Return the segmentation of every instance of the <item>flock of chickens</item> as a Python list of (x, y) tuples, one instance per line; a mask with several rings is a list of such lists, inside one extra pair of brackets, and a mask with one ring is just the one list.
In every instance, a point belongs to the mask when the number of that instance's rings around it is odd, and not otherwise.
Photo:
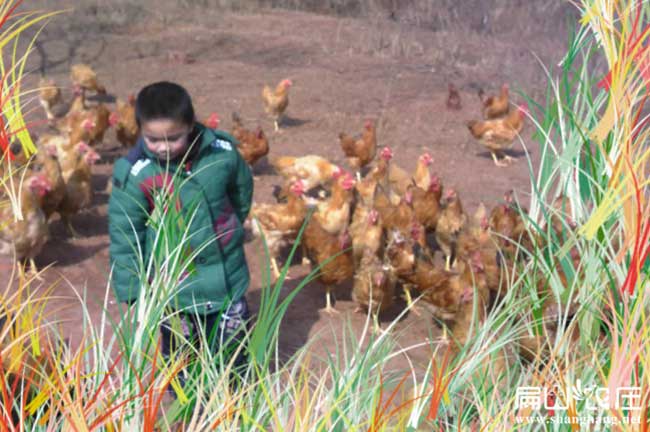
[[(269, 162), (284, 180), (284, 184), (275, 186), (274, 193), (277, 203), (254, 204), (248, 225), (256, 235), (264, 237), (271, 257), (271, 269), (276, 280), (281, 274), (278, 260), (284, 248), (296, 242), (302, 225), (306, 222), (300, 241), (304, 265), (319, 267), (318, 279), (326, 289), (326, 312), (335, 313), (331, 298), (332, 288), (352, 279), (352, 299), (359, 305), (358, 310), (368, 310), (373, 314), (375, 330), (380, 331), (377, 315), (393, 304), (398, 286), (402, 286), (408, 306), (418, 313), (412, 302), (413, 290), (438, 319), (447, 321), (454, 336), (462, 345), (466, 341), (475, 302), (481, 319), (491, 305), (506, 293), (515, 273), (528, 258), (524, 252), (543, 242), (528, 230), (521, 214), (527, 212), (516, 205), (511, 191), (505, 192), (504, 202), (489, 211), (482, 204), (474, 215), (466, 215), (458, 192), (452, 189), (444, 190), (442, 180), (431, 172), (432, 157), (428, 152), (421, 155), (412, 174), (393, 163), (393, 151), (388, 147), (378, 148), (375, 124), (368, 120), (359, 136), (339, 135), (341, 149), (346, 158), (350, 172), (318, 155), (272, 157)], [(511, 108), (507, 84), (498, 95), (487, 97), (479, 92), (484, 120), (467, 122), (469, 132), (489, 149), (497, 166), (504, 166), (513, 159), (505, 154), (522, 129), (527, 109), (525, 104)], [(282, 82), (273, 93), (267, 88), (264, 93), (266, 111), (280, 120), (288, 102), (288, 87)], [(536, 355), (542, 343), (539, 337), (528, 337), (520, 341), (522, 355)], [(551, 228), (559, 238), (566, 238), (566, 227), (557, 216), (553, 216)], [(457, 109), (461, 103), (457, 90), (450, 85), (448, 108)], [(553, 205), (559, 213), (568, 214), (566, 198), (558, 197)], [(552, 299), (545, 299), (543, 309), (545, 314), (557, 313), (558, 308)], [(548, 285), (540, 274), (537, 293), (543, 298), (547, 297)], [(580, 258), (572, 251), (573, 263)], [(561, 272), (562, 282), (566, 284), (566, 276)], [(436, 260), (439, 253), (445, 260)]]
[[(507, 291), (509, 278), (504, 277), (504, 270), (516, 271), (517, 263), (527, 258), (516, 245), (531, 247), (537, 240), (529, 233), (511, 194), (506, 193), (504, 202), (488, 212), (483, 204), (472, 217), (466, 214), (457, 191), (444, 189), (442, 180), (431, 172), (432, 156), (427, 153), (420, 155), (414, 173), (409, 173), (395, 164), (390, 147), (378, 148), (375, 123), (367, 121), (360, 136), (339, 135), (340, 145), (348, 164), (350, 172), (318, 155), (270, 157), (270, 163), (285, 182), (275, 187), (276, 204), (254, 203), (247, 226), (258, 236), (264, 236), (270, 252), (273, 276), (279, 278), (281, 272), (277, 261), (285, 247), (294, 243), (303, 224), (307, 221), (300, 243), (304, 264), (320, 267), (319, 280), (326, 288), (326, 312), (335, 313), (331, 299), (332, 288), (353, 279), (352, 298), (362, 308), (369, 309), (379, 330), (377, 315), (393, 305), (398, 285), (402, 287), (409, 307), (419, 313), (412, 303), (412, 292), (416, 293), (438, 318), (450, 321), (453, 334), (463, 344), (476, 300), (480, 314), (484, 314), (489, 304)], [(32, 270), (36, 271), (33, 259), (48, 239), (48, 220), (56, 212), (75, 236), (70, 217), (92, 202), (91, 169), (100, 156), (94, 149), (101, 143), (108, 128), (113, 127), (118, 141), (126, 148), (134, 145), (139, 134), (132, 95), (126, 103), (118, 99), (113, 112), (103, 102), (87, 106), (86, 92), (107, 93), (90, 66), (80, 64), (72, 67), (70, 74), (75, 96), (64, 116), (56, 116), (52, 108), (61, 102), (61, 91), (50, 79), (41, 79), (39, 98), (54, 133), (40, 135), (37, 143), (39, 150), (29, 165), (19, 145), (12, 145), (8, 163), (25, 170), (13, 170), (7, 178), (17, 183), (24, 177), (18, 199), (24, 219), (15, 221), (9, 207), (3, 210), (2, 219), (8, 223), (0, 229), (0, 251), (31, 261)], [(507, 85), (503, 85), (498, 95), (487, 97), (480, 93), (484, 119), (466, 123), (470, 133), (489, 149), (496, 165), (503, 166), (512, 159), (503, 152), (509, 149), (522, 129), (527, 108), (525, 104), (512, 109)], [(233, 112), (231, 133), (241, 142), (237, 149), (251, 166), (269, 153), (269, 142), (261, 127), (251, 131), (244, 127), (238, 114)], [(264, 108), (278, 131), (289, 102), (290, 80), (284, 79), (274, 88), (265, 85), (262, 92)], [(460, 108), (460, 96), (454, 86), (449, 87), (448, 109)], [(208, 127), (218, 128), (219, 118), (214, 112), (204, 121)], [(565, 227), (559, 220), (552, 228), (560, 235)], [(547, 288), (541, 282), (538, 290), (542, 296)], [(566, 206), (561, 196), (555, 206)], [(550, 299), (544, 310), (554, 310)], [(444, 261), (435, 259), (441, 253)]]
[[(91, 167), (101, 158), (93, 148), (102, 142), (105, 133), (109, 126), (115, 126), (119, 140), (126, 145), (132, 143), (137, 133), (132, 124), (120, 120), (121, 113), (134, 107), (117, 100), (117, 113), (113, 113), (102, 103), (91, 107), (87, 106), (85, 97), (87, 90), (105, 94), (105, 90), (98, 82), (95, 72), (87, 65), (77, 64), (71, 68), (70, 76), (74, 90), (74, 96), (65, 115), (56, 118), (53, 108), (62, 102), (61, 91), (50, 79), (42, 78), (40, 83), (39, 100), (45, 111), (50, 125), (54, 132), (40, 135), (36, 143), (38, 150), (33, 158), (28, 158), (19, 143), (13, 143), (3, 158), (1, 177), (5, 182), (16, 186), (19, 191), (15, 197), (9, 197), (14, 205), (3, 208), (1, 214), (4, 223), (0, 229), (0, 253), (13, 254), (19, 260), (29, 260), (33, 274), (38, 274), (34, 260), (49, 238), (49, 221), (54, 213), (58, 213), (73, 235), (77, 235), (72, 226), (70, 217), (91, 204), (93, 195)], [(19, 208), (23, 218), (14, 218), (13, 208)]]

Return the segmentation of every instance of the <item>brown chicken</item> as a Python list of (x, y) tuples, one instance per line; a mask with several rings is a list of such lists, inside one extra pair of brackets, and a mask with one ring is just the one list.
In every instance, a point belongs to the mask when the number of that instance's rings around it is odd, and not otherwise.
[[(277, 259), (282, 248), (294, 241), (304, 221), (307, 211), (306, 206), (302, 198), (304, 191), (304, 187), (301, 179), (292, 183), (288, 200), (286, 204), (254, 204), (251, 210), (252, 230), (255, 235), (260, 236), (264, 236), (268, 247), (271, 260), (273, 275), (276, 281), (280, 276), (280, 272)], [(285, 278), (289, 279), (288, 274)]]
[[(450, 331), (456, 343), (452, 345), (454, 353), (458, 353), (467, 342), (469, 335), (472, 331), (471, 327), (473, 323), (476, 326), (474, 314), (474, 301), (476, 301), (476, 306), (477, 318), (479, 323), (483, 322), (486, 316), (489, 303), (489, 293), (484, 270), (479, 254), (476, 254), (467, 261), (461, 262), (459, 266), (459, 274), (449, 279), (448, 288), (458, 296), (459, 302), (453, 321), (450, 326)], [(500, 363), (493, 367), (503, 367)], [(422, 298), (426, 301), (427, 297)]]
[(529, 251), (533, 249), (533, 238), (527, 229), (524, 221), (517, 207), (514, 203), (513, 195), (513, 191), (509, 190), (504, 195), (504, 199), (505, 203), (497, 206), (491, 211), (489, 218), (489, 226), (492, 232), (496, 234), (495, 239), (500, 250), (510, 259), (518, 259), (525, 258), (526, 254), (521, 248)]
[(457, 244), (457, 255), (459, 260), (467, 260), (474, 256), (479, 256), (482, 264), (487, 288), (499, 296), (503, 295), (507, 292), (509, 276), (506, 270), (501, 268), (506, 262), (498, 247), (497, 240), (491, 235), (486, 207), (481, 203), (473, 218), (472, 224), (470, 225), (460, 233)]
[(105, 87), (99, 84), (96, 73), (91, 67), (85, 64), (76, 64), (71, 67), (70, 74), (70, 78), (75, 88), (80, 88), (82, 95), (82, 100), (85, 104), (85, 92), (89, 90), (102, 94), (106, 94)]
[(551, 223), (551, 227), (555, 235), (560, 239), (566, 238), (566, 236), (569, 230), (573, 230), (578, 226), (572, 216), (573, 212), (570, 200), (565, 195), (559, 195), (553, 202), (551, 205), (552, 209), (549, 210)]
[[(527, 106), (524, 104), (519, 106), (516, 110), (511, 111), (506, 117), (482, 121), (471, 121), (466, 124), (473, 137), (483, 144), (490, 152), (495, 164), (500, 167), (507, 166), (507, 162), (515, 160), (502, 152), (511, 148), (515, 139), (523, 129), (525, 115), (527, 114)], [(503, 161), (498, 160), (500, 155)]]
[(385, 191), (389, 189), (388, 173), (390, 160), (392, 157), (392, 151), (387, 146), (381, 150), (380, 155), (372, 168), (356, 185), (356, 190), (361, 200), (364, 204), (369, 206), (373, 201), (376, 188), (378, 184), (381, 184)]
[(317, 203), (317, 210), (313, 216), (327, 232), (334, 235), (341, 232), (349, 223), (350, 219), (350, 208), (353, 194), (353, 190), (355, 183), (353, 177), (348, 173), (342, 170), (338, 170), (334, 175), (336, 181), (333, 185), (331, 195), (327, 200)]
[(20, 192), (16, 203), (19, 207), (22, 218), (18, 221), (11, 205), (7, 205), (0, 209), (0, 216), (3, 222), (0, 226), (0, 253), (6, 255), (14, 255), (17, 260), (28, 260), (33, 274), (37, 276), (38, 272), (34, 259), (41, 251), (50, 236), (46, 217), (41, 207), (43, 197), (51, 190), (51, 186), (44, 175), (27, 172), (21, 185), (20, 180), (21, 173), (15, 173), (15, 182), (20, 185)]
[(274, 123), (275, 131), (279, 131), (279, 125), (289, 104), (289, 98), (288, 93), (289, 89), (292, 85), (292, 81), (288, 79), (284, 79), (273, 89), (267, 85), (264, 86), (262, 92), (262, 96), (265, 112), (273, 119)]
[[(90, 145), (96, 145), (102, 142), (106, 131), (113, 123), (111, 120), (111, 111), (103, 104), (99, 104), (82, 110), (71, 110), (65, 117), (58, 121), (56, 127), (61, 133), (69, 135), (71, 143), (75, 144), (83, 141)], [(112, 119), (115, 120), (115, 115)]]
[(352, 137), (342, 132), (339, 135), (340, 144), (350, 166), (356, 173), (358, 181), (361, 177), (361, 170), (371, 162), (373, 161), (376, 155), (376, 127), (374, 123), (370, 121), (366, 121), (364, 125), (364, 131), (360, 137)]
[(440, 213), (436, 226), (435, 236), (436, 241), (446, 258), (446, 270), (449, 271), (452, 265), (458, 239), (461, 232), (465, 227), (467, 222), (467, 217), (464, 211), (459, 197), (454, 189), (449, 189), (445, 195), (446, 204)]
[(354, 263), (356, 268), (359, 268), (364, 251), (369, 251), (377, 255), (381, 255), (384, 242), (384, 231), (379, 214), (374, 208), (370, 208), (364, 205), (357, 205), (355, 209), (349, 229), (352, 243)]
[[(552, 349), (553, 341), (557, 340), (558, 332), (564, 332), (563, 339), (569, 344), (578, 342), (580, 335), (580, 329), (575, 319), (579, 306), (575, 301), (569, 304), (558, 305), (557, 299), (553, 294), (548, 277), (549, 271), (536, 271), (537, 296), (543, 300), (541, 318), (545, 334), (524, 334), (518, 340), (521, 356), (528, 361), (534, 361), (536, 357), (546, 357), (550, 355)], [(570, 285), (563, 267), (558, 266), (557, 276), (559, 277), (559, 282), (565, 289)], [(579, 269), (580, 256), (571, 253), (572, 264), (574, 269)]]
[(110, 119), (111, 111), (102, 103), (92, 107), (87, 110), (87, 119), (92, 123), (92, 127), (83, 128), (88, 131), (88, 136), (86, 137), (86, 142), (90, 145), (97, 145), (102, 144), (105, 133), (111, 125)]
[(311, 262), (313, 267), (319, 268), (319, 280), (325, 286), (326, 292), (326, 305), (325, 312), (330, 313), (338, 313), (332, 306), (331, 299), (331, 292), (333, 287), (351, 278), (354, 274), (354, 265), (351, 250), (351, 239), (347, 227), (343, 229), (341, 233), (333, 235), (327, 232), (315, 218), (311, 218), (305, 230), (303, 238), (305, 250)]
[(382, 179), (380, 182), (385, 191), (388, 191), (390, 199), (393, 204), (397, 204), (406, 191), (409, 185), (416, 181), (423, 189), (427, 189), (430, 181), (430, 177), (429, 166), (433, 163), (433, 159), (429, 153), (425, 153), (419, 157), (415, 170), (412, 175), (392, 161), (393, 153), (391, 148), (385, 147), (382, 151), (380, 160), (384, 160), (388, 171), (387, 177)]
[(45, 215), (47, 220), (56, 212), (65, 196), (66, 191), (66, 187), (58, 160), (58, 152), (55, 144), (51, 142), (41, 142), (39, 144), (40, 149), (36, 154), (35, 160), (32, 166), (35, 172), (44, 175), (50, 185), (50, 189), (42, 198), (41, 207)]
[(116, 99), (116, 110), (110, 114), (109, 121), (109, 125), (115, 128), (116, 137), (122, 146), (127, 147), (131, 147), (136, 144), (140, 131), (136, 120), (135, 109), (135, 98), (132, 94), (129, 98), (128, 102), (125, 102), (120, 99)]
[[(74, 87), (73, 90), (73, 98), (66, 114), (66, 117), (76, 112), (81, 112), (85, 111), (86, 107), (85, 102), (84, 95), (81, 88)], [(60, 123), (65, 123), (65, 117), (59, 121), (55, 126), (57, 129), (61, 129)]]
[(54, 80), (43, 77), (40, 78), (39, 85), (39, 101), (45, 112), (48, 120), (52, 122), (55, 118), (55, 115), (52, 110), (54, 106), (58, 104), (62, 101), (60, 88), (55, 84)]
[(419, 156), (414, 173), (412, 177), (412, 181), (422, 190), (428, 190), (431, 183), (431, 174), (429, 168), (433, 163), (433, 159), (429, 153), (425, 153)]
[(389, 266), (384, 264), (378, 256), (371, 249), (364, 249), (361, 258), (360, 263), (354, 276), (354, 280), (352, 292), (352, 300), (357, 303), (358, 307), (355, 311), (359, 312), (364, 308), (369, 309), (372, 315), (373, 319), (374, 328), (377, 333), (381, 331), (378, 320), (378, 314), (387, 309), (393, 304), (395, 293), (396, 279)]
[(411, 206), (412, 202), (412, 196), (410, 192), (406, 192), (397, 205), (393, 205), (388, 196), (379, 184), (375, 194), (374, 203), (374, 207), (378, 212), (381, 218), (382, 222), (384, 228), (389, 231), (396, 230), (400, 232), (404, 235), (410, 235), (411, 230), (414, 221), (416, 221), (414, 212)]
[(270, 162), (278, 174), (290, 181), (297, 179), (302, 179), (305, 190), (308, 190), (320, 185), (328, 184), (332, 179), (335, 173), (339, 172), (340, 168), (326, 159), (322, 157), (314, 155), (309, 155), (301, 157), (283, 156), (271, 158)]
[(484, 91), (481, 88), (478, 93), (483, 106), (482, 112), (484, 120), (499, 118), (505, 116), (509, 111), (509, 88), (508, 84), (503, 84), (500, 91), (500, 95), (485, 97)]
[(461, 99), (460, 94), (458, 90), (454, 84), (450, 83), (448, 85), (448, 95), (446, 105), (448, 109), (453, 110), (459, 110), (462, 108), (461, 103)]
[(407, 192), (410, 193), (412, 206), (417, 221), (422, 224), (426, 231), (431, 232), (435, 231), (440, 215), (440, 201), (442, 194), (442, 186), (438, 176), (433, 176), (429, 186), (426, 190), (414, 185), (408, 187)]
[(58, 209), (64, 223), (74, 237), (78, 237), (78, 235), (72, 226), (70, 219), (72, 215), (89, 206), (92, 200), (93, 195), (91, 166), (101, 157), (83, 141), (74, 145), (71, 149), (59, 148), (57, 150), (64, 180), (66, 185), (66, 193)]
[(251, 167), (260, 159), (269, 153), (269, 142), (261, 127), (259, 125), (254, 131), (250, 131), (244, 128), (241, 119), (237, 113), (233, 111), (232, 116), (232, 120), (233, 124), (231, 133), (239, 142), (237, 148), (243, 158)]
[(428, 304), (436, 317), (447, 320), (455, 318), (462, 305), (472, 299), (474, 282), (476, 275), (484, 271), (478, 255), (473, 256), (467, 263), (463, 260), (459, 263), (457, 272), (452, 272), (436, 268), (432, 260), (424, 253), (415, 253), (410, 249), (415, 245), (411, 242), (406, 241), (389, 246), (387, 254), (396, 276), (410, 283), (423, 295), (422, 300)]

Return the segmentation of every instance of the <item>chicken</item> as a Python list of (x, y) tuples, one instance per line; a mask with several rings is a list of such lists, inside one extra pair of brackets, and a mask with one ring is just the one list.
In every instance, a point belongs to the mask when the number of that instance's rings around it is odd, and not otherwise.
[(262, 96), (265, 112), (270, 115), (274, 122), (275, 132), (279, 131), (279, 124), (289, 104), (288, 90), (292, 85), (292, 81), (288, 79), (284, 79), (278, 84), (274, 90), (267, 85), (264, 86), (262, 92)]
[(344, 282), (354, 276), (354, 265), (350, 245), (351, 240), (347, 227), (337, 234), (331, 234), (322, 227), (316, 218), (311, 218), (307, 225), (304, 232), (303, 241), (304, 247), (313, 267), (319, 268), (319, 281), (325, 286), (326, 292), (326, 307), (324, 311), (331, 314), (339, 312), (332, 307), (331, 298), (331, 292), (333, 287)]
[(60, 146), (57, 150), (64, 180), (66, 185), (66, 192), (62, 201), (58, 209), (63, 221), (73, 236), (78, 237), (78, 235), (71, 225), (70, 217), (82, 209), (88, 207), (92, 200), (93, 195), (91, 166), (101, 157), (83, 141), (76, 144), (71, 148), (67, 148)]
[(384, 228), (389, 231), (396, 230), (400, 231), (404, 235), (410, 235), (410, 231), (415, 220), (415, 214), (411, 207), (412, 199), (412, 195), (408, 192), (402, 197), (397, 205), (393, 205), (381, 186), (378, 186), (375, 195), (374, 202), (374, 206), (381, 217), (382, 223)]
[(396, 203), (399, 197), (405, 193), (408, 185), (412, 183), (412, 175), (391, 160), (388, 167), (388, 179), (391, 202)]
[[(515, 139), (519, 134), (523, 128), (524, 122), (524, 118), (527, 113), (527, 105), (522, 103), (517, 109), (510, 112), (506, 117), (482, 121), (471, 121), (466, 124), (473, 137), (483, 144), (490, 152), (495, 164), (500, 167), (507, 166), (507, 162), (515, 160), (514, 158), (503, 154), (503, 151), (511, 148)], [(506, 162), (499, 161), (498, 156), (502, 156)]]
[(66, 114), (68, 116), (73, 113), (85, 111), (86, 107), (85, 102), (85, 96), (80, 87), (74, 87), (73, 90), (73, 98)]
[(54, 121), (55, 116), (52, 110), (54, 106), (60, 103), (62, 99), (60, 89), (52, 79), (42, 77), (39, 82), (39, 101), (46, 114), (48, 121)]
[(434, 161), (427, 152), (419, 157), (414, 173), (410, 174), (405, 170), (392, 161), (393, 153), (389, 147), (384, 147), (380, 155), (380, 162), (388, 168), (381, 169), (387, 171), (387, 176), (380, 179), (379, 183), (388, 194), (391, 202), (396, 205), (405, 193), (409, 185), (414, 182), (414, 177), (417, 176), (417, 181), (424, 186), (423, 189), (427, 189), (430, 179), (429, 166)]
[(445, 195), (446, 204), (440, 213), (436, 226), (435, 237), (438, 245), (446, 257), (446, 270), (450, 270), (453, 260), (459, 235), (466, 225), (467, 221), (467, 217), (464, 211), (459, 197), (454, 189), (449, 189)]
[(435, 231), (440, 213), (440, 202), (442, 191), (442, 187), (438, 176), (433, 176), (429, 186), (426, 190), (414, 185), (409, 185), (406, 191), (410, 194), (413, 211), (416, 219), (429, 233)]
[(57, 159), (58, 154), (56, 144), (46, 142), (39, 145), (40, 149), (36, 154), (35, 161), (32, 166), (34, 171), (44, 176), (47, 180), (50, 186), (50, 190), (42, 197), (41, 207), (48, 221), (53, 213), (55, 213), (64, 198), (66, 190), (65, 184), (59, 163)]
[(460, 94), (458, 90), (454, 84), (450, 83), (448, 85), (448, 96), (446, 104), (447, 108), (451, 110), (461, 110), (461, 101)]
[(499, 96), (490, 96), (486, 98), (483, 90), (481, 88), (478, 93), (480, 99), (483, 105), (482, 113), (485, 120), (499, 118), (505, 116), (509, 111), (509, 88), (508, 84), (503, 84), (501, 88)]
[[(535, 281), (537, 288), (537, 296), (544, 301), (541, 307), (541, 320), (545, 334), (526, 334), (521, 337), (517, 338), (521, 356), (528, 361), (533, 361), (538, 356), (544, 357), (549, 356), (552, 348), (548, 342), (558, 340), (558, 332), (565, 331), (561, 338), (568, 343), (577, 343), (580, 336), (580, 329), (577, 322), (573, 322), (578, 310), (578, 304), (574, 302), (562, 305), (558, 304), (557, 299), (553, 294), (548, 279), (549, 272), (537, 271)], [(558, 266), (557, 273), (561, 286), (569, 288), (569, 281), (562, 266)], [(579, 268), (580, 256), (571, 252), (571, 259), (574, 270)]]
[(115, 128), (116, 137), (122, 146), (127, 147), (131, 147), (135, 145), (139, 136), (139, 127), (136, 120), (135, 109), (135, 97), (131, 95), (127, 103), (119, 99), (116, 100), (116, 110), (110, 114), (109, 121), (109, 125)]
[(352, 293), (352, 300), (358, 304), (356, 311), (361, 311), (363, 307), (369, 309), (372, 314), (375, 331), (381, 331), (378, 320), (378, 314), (392, 306), (395, 293), (396, 279), (389, 266), (383, 264), (380, 258), (371, 249), (364, 249), (361, 257), (360, 264), (357, 268), (354, 278)]
[(433, 164), (433, 159), (429, 153), (425, 153), (420, 155), (412, 178), (416, 186), (423, 190), (428, 190), (431, 183), (431, 174), (429, 168), (429, 166)]
[(292, 181), (299, 178), (303, 181), (304, 189), (308, 190), (320, 185), (327, 184), (331, 181), (335, 173), (339, 172), (340, 168), (322, 157), (314, 155), (309, 155), (301, 157), (283, 156), (270, 159), (270, 163), (281, 176), (288, 180)]
[(103, 142), (104, 135), (106, 131), (111, 125), (110, 119), (111, 111), (103, 104), (99, 104), (92, 107), (87, 110), (87, 119), (92, 123), (92, 128), (86, 128), (88, 135), (86, 138), (88, 144), (91, 145), (99, 144)]
[(317, 203), (317, 210), (313, 216), (326, 231), (331, 234), (336, 234), (341, 232), (345, 226), (349, 225), (350, 217), (350, 208), (352, 197), (352, 193), (355, 183), (353, 177), (348, 173), (340, 169), (333, 175), (336, 180), (333, 186), (330, 198), (324, 201)]
[(532, 250), (533, 246), (533, 240), (527, 229), (518, 209), (513, 205), (513, 191), (509, 190), (504, 195), (504, 199), (505, 203), (497, 206), (490, 212), (489, 220), (488, 220), (491, 231), (496, 234), (496, 241), (501, 251), (510, 259), (523, 258), (524, 254), (518, 249), (521, 247), (528, 250)]
[(358, 181), (361, 177), (361, 170), (375, 159), (376, 151), (376, 128), (374, 123), (370, 121), (366, 121), (364, 125), (364, 131), (360, 137), (351, 137), (342, 132), (339, 135), (340, 144), (351, 168), (355, 170)]
[(304, 221), (307, 212), (307, 208), (302, 198), (304, 191), (304, 187), (301, 180), (296, 180), (291, 186), (287, 204), (254, 204), (251, 210), (252, 230), (255, 235), (259, 236), (263, 235), (266, 241), (268, 247), (271, 260), (273, 275), (276, 281), (280, 276), (280, 271), (277, 262), (277, 258), (282, 248), (294, 241)]
[(61, 132), (69, 135), (71, 142), (75, 144), (83, 141), (90, 145), (95, 145), (101, 143), (107, 129), (112, 125), (115, 120), (115, 116), (111, 119), (111, 112), (103, 103), (98, 105), (84, 109), (80, 111), (71, 111), (62, 119), (57, 124), (56, 128)]
[(355, 209), (349, 229), (352, 242), (354, 263), (356, 268), (359, 268), (364, 251), (369, 251), (377, 255), (381, 255), (384, 242), (384, 231), (379, 214), (374, 208), (369, 208), (364, 205), (357, 205)]
[(204, 125), (211, 129), (218, 129), (220, 123), (220, 119), (217, 113), (216, 112), (212, 112), (203, 122)]
[(240, 153), (245, 161), (252, 167), (257, 161), (269, 153), (269, 142), (261, 127), (259, 125), (254, 131), (250, 131), (244, 128), (239, 116), (236, 112), (232, 112), (232, 118), (233, 124), (231, 133), (239, 142), (237, 149)]
[(85, 93), (87, 90), (94, 91), (100, 94), (106, 94), (105, 87), (99, 84), (96, 73), (91, 67), (85, 64), (76, 64), (71, 67), (70, 74), (70, 78), (75, 88), (80, 88), (82, 95), (82, 101), (85, 101)]
[(565, 195), (559, 195), (553, 202), (551, 206), (553, 208), (549, 211), (550, 215), (551, 227), (555, 235), (560, 239), (565, 238), (568, 230), (573, 230), (578, 226), (572, 216), (573, 212), (570, 200)]
[(478, 256), (474, 256), (468, 263), (463, 261), (458, 266), (458, 272), (453, 272), (436, 268), (432, 260), (423, 253), (415, 253), (411, 249), (415, 243), (407, 241), (398, 241), (389, 247), (387, 255), (396, 276), (412, 284), (422, 295), (422, 300), (430, 305), (435, 316), (441, 319), (454, 319), (461, 308), (462, 304), (471, 300), (473, 292), (474, 273), (482, 272), (482, 265)]
[(378, 184), (381, 184), (384, 190), (388, 190), (389, 188), (388, 173), (390, 161), (392, 157), (392, 150), (386, 147), (381, 150), (379, 159), (376, 162), (372, 168), (361, 180), (357, 181), (356, 190), (364, 204), (369, 205), (374, 201), (374, 195)]
[(472, 224), (466, 227), (459, 235), (457, 245), (457, 257), (461, 260), (467, 260), (475, 256), (479, 257), (482, 264), (483, 271), (487, 288), (499, 296), (503, 295), (507, 292), (508, 286), (508, 272), (502, 268), (507, 262), (498, 247), (497, 239), (493, 238), (490, 232), (487, 211), (482, 202), (473, 218)]
[[(41, 207), (43, 197), (51, 190), (51, 186), (44, 175), (28, 172), (21, 185), (20, 178), (15, 179), (16, 184), (20, 184), (20, 190), (17, 204), (21, 210), (22, 220), (16, 220), (12, 206), (7, 205), (0, 209), (0, 216), (3, 222), (0, 226), (0, 253), (6, 255), (14, 255), (17, 260), (28, 260), (33, 274), (37, 276), (38, 272), (34, 259), (41, 251), (50, 236), (46, 217)], [(14, 174), (19, 177), (22, 173)]]
[[(479, 254), (475, 254), (472, 258), (467, 261), (461, 262), (458, 275), (450, 278), (446, 289), (456, 294), (459, 302), (454, 317), (453, 321), (450, 326), (450, 330), (456, 342), (453, 346), (453, 352), (458, 353), (467, 342), (473, 322), (476, 326), (474, 314), (474, 300), (476, 300), (476, 310), (479, 323), (485, 320), (489, 299), (489, 291), (487, 285), (483, 266)], [(497, 367), (503, 367), (499, 363)], [(426, 295), (423, 299), (427, 301)]]

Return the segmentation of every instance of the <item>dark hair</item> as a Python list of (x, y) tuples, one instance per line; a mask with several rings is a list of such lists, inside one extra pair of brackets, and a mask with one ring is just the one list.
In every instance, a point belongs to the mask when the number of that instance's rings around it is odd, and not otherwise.
[(168, 119), (180, 122), (187, 125), (192, 125), (195, 120), (195, 114), (190, 95), (183, 87), (175, 83), (165, 81), (161, 81), (148, 85), (141, 89), (137, 96), (135, 107), (137, 125), (141, 127), (143, 122), (159, 119)]

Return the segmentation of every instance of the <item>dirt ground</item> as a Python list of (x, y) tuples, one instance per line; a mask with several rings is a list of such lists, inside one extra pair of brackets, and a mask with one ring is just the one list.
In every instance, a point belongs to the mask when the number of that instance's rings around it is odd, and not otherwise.
[[(503, 81), (541, 101), (546, 81), (536, 55), (547, 65), (556, 65), (564, 51), (564, 33), (560, 24), (545, 33), (496, 29), (487, 33), (459, 29), (432, 31), (389, 19), (354, 19), (286, 11), (234, 14), (210, 10), (154, 11), (142, 16), (137, 8), (134, 19), (112, 28), (87, 18), (92, 25), (84, 26), (84, 15), (76, 12), (55, 18), (40, 37), (40, 43), (30, 59), (34, 72), (25, 84), (35, 83), (40, 66), (64, 87), (67, 100), (71, 98), (68, 70), (71, 63), (82, 61), (92, 64), (111, 95), (124, 99), (147, 83), (164, 79), (177, 81), (188, 88), (202, 117), (215, 110), (222, 117), (222, 128), (229, 129), (231, 111), (237, 111), (251, 128), (260, 123), (271, 137), (271, 155), (302, 155), (314, 153), (344, 164), (337, 137), (340, 131), (358, 132), (366, 118), (379, 119), (378, 144), (393, 147), (398, 165), (411, 170), (418, 156), (427, 148), (435, 159), (433, 170), (443, 179), (444, 186), (457, 188), (465, 208), (472, 213), (481, 201), (490, 207), (500, 200), (505, 190), (513, 187), (525, 204), (529, 189), (529, 167), (523, 145), (516, 144), (512, 154), (520, 159), (508, 168), (497, 168), (486, 151), (472, 139), (463, 123), (479, 116), (478, 87), (494, 92)], [(99, 317), (107, 288), (108, 264), (107, 199), (104, 189), (112, 171), (111, 161), (128, 150), (121, 148), (110, 130), (100, 151), (103, 158), (94, 171), (95, 198), (92, 206), (72, 220), (81, 238), (70, 238), (57, 218), (51, 224), (51, 239), (36, 262), (42, 267), (48, 265), (44, 285), (58, 281), (49, 306), (50, 318), (63, 320), (65, 333), (74, 345), (81, 335), (81, 312), (72, 287), (86, 294), (86, 303), (92, 317)], [(321, 311), (325, 301), (323, 288), (315, 282), (302, 291), (290, 307), (281, 329), (281, 351), (287, 356), (318, 335), (317, 353), (334, 348), (334, 333), (339, 337), (347, 317), (356, 331), (363, 327), (366, 316), (354, 312), (349, 283), (336, 289), (336, 306), (341, 316), (331, 317)], [(283, 131), (273, 134), (272, 124), (263, 111), (260, 94), (263, 83), (275, 83), (286, 76), (293, 80), (288, 115)], [(414, 345), (440, 333), (426, 312), (421, 317), (410, 313), (394, 329), (401, 346)], [(261, 291), (260, 242), (254, 239), (245, 245), (253, 282), (247, 295), (253, 311), (257, 311)], [(271, 202), (270, 190), (278, 179), (263, 161), (256, 168), (255, 201)], [(445, 106), (448, 81), (461, 88), (462, 110), (450, 112)], [(534, 128), (529, 121), (522, 135), (534, 169), (539, 157), (538, 147), (530, 138)], [(296, 262), (290, 269), (293, 278), (282, 291), (287, 292), (309, 271)], [(425, 349), (411, 353), (415, 363), (426, 362), (431, 354)], [(403, 306), (402, 302), (382, 317), (384, 324), (395, 317)], [(44, 119), (43, 110), (32, 100), (32, 119)], [(108, 311), (116, 318), (117, 306), (111, 304)], [(5, 284), (9, 275), (3, 269), (0, 281)], [(176, 59), (185, 55), (192, 61), (185, 63)], [(7, 257), (1, 267), (8, 268)]]

